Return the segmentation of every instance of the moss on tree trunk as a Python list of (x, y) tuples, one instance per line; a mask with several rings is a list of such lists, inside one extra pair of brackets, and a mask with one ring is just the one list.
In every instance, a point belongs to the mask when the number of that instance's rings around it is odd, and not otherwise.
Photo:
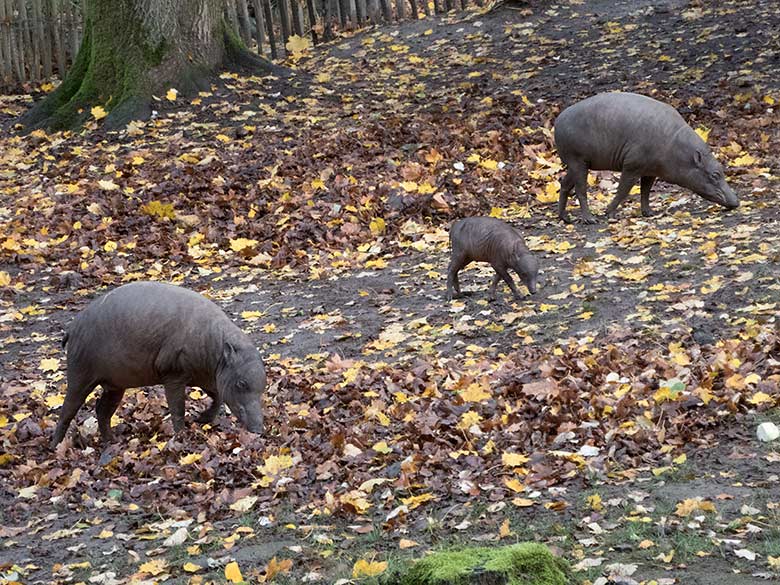
[(150, 115), (151, 95), (162, 95), (172, 87), (183, 93), (189, 93), (209, 87), (211, 76), (224, 66), (236, 65), (254, 72), (282, 73), (286, 70), (250, 53), (224, 20), (222, 0), (86, 0), (86, 14), (83, 40), (75, 62), (62, 83), (55, 91), (33, 107), (22, 120), (26, 128), (47, 127), (53, 129), (73, 128), (88, 117), (92, 106), (101, 105), (109, 114), (106, 123), (108, 127), (120, 127), (133, 119), (142, 119)]

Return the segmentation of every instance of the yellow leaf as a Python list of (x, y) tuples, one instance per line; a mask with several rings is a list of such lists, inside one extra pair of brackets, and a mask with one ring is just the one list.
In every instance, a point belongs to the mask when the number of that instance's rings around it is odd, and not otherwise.
[(225, 567), (224, 575), (227, 580), (233, 583), (239, 583), (243, 582), (243, 577), (237, 562), (229, 562)]
[(531, 499), (527, 498), (514, 498), (512, 501), (513, 505), (520, 507), (529, 507), (534, 505), (535, 501)]
[(293, 35), (289, 37), (285, 47), (290, 54), (291, 52), (294, 59), (300, 58), (311, 46), (311, 41), (306, 37), (302, 37), (298, 35)]
[(223, 143), (227, 143), (231, 142), (232, 139), (228, 136), (223, 134), (219, 134), (215, 136), (217, 140)]
[(380, 575), (387, 569), (388, 563), (384, 562), (367, 561), (363, 559), (360, 559), (353, 565), (352, 578), (374, 577)]
[(53, 372), (59, 370), (60, 364), (60, 360), (56, 358), (46, 358), (41, 360), (39, 367), (39, 369), (45, 372), (47, 371), (51, 371)]
[(331, 79), (331, 75), (323, 72), (324, 73), (320, 73), (316, 76), (316, 80), (320, 83), (325, 83), (330, 81)]
[(231, 250), (235, 252), (239, 252), (251, 249), (258, 244), (257, 240), (244, 238), (230, 239), (230, 244)]
[(273, 323), (269, 323), (263, 326), (263, 331), (266, 333), (272, 333), (276, 331), (276, 325)]
[(736, 158), (729, 162), (731, 166), (749, 166), (755, 164), (759, 160), (749, 154), (744, 154), (744, 155)]
[(103, 247), (104, 251), (108, 252), (109, 253), (116, 251), (118, 247), (118, 244), (114, 241), (107, 241), (104, 245)]
[(263, 466), (258, 466), (258, 471), (263, 474), (277, 476), (284, 470), (291, 468), (294, 464), (292, 457), (288, 455), (272, 455), (265, 459)]
[(413, 496), (406, 498), (400, 498), (402, 503), (407, 506), (410, 510), (414, 509), (418, 507), (422, 504), (433, 499), (434, 499), (434, 495), (430, 493), (426, 493), (415, 496)]
[(545, 192), (537, 194), (537, 199), (542, 203), (550, 203), (555, 202), (558, 200), (560, 189), (560, 184), (558, 180), (548, 181), (545, 187)]
[(769, 555), (768, 554), (767, 559), (769, 566), (775, 569), (780, 569), (780, 556), (774, 557)]
[(197, 572), (201, 570), (200, 566), (191, 562), (188, 562), (183, 565), (183, 570), (186, 572), (192, 573)]
[(312, 189), (315, 190), (324, 190), (326, 189), (324, 181), (320, 178), (319, 178), (312, 180), (311, 185)]
[(383, 218), (378, 217), (371, 220), (370, 225), (370, 230), (373, 235), (377, 236), (381, 234), (385, 231), (386, 226), (385, 221)]
[(4, 271), (0, 271), (0, 286), (8, 286), (11, 282), (11, 278), (8, 272)]
[(372, 449), (377, 452), (381, 454), (387, 454), (392, 452), (392, 449), (388, 447), (387, 443), (384, 441), (380, 441), (373, 445)]
[(64, 396), (60, 394), (55, 395), (50, 395), (45, 398), (45, 403), (49, 408), (53, 408), (61, 406), (64, 402)]
[(641, 541), (638, 545), (639, 548), (643, 550), (655, 546), (655, 543), (650, 540), (646, 539)]
[(490, 398), (491, 395), (486, 386), (475, 382), (471, 384), (464, 390), (460, 394), (461, 399), (466, 402), (481, 402)]
[(273, 557), (266, 566), (265, 575), (265, 582), (269, 582), (273, 580), (277, 574), (284, 574), (289, 572), (292, 567), (292, 560), (288, 559), (284, 559), (281, 561), (277, 561), (276, 557)]
[(246, 496), (234, 502), (229, 506), (230, 509), (241, 513), (245, 513), (251, 509), (257, 501), (258, 497), (254, 496)]
[(681, 455), (673, 459), (673, 463), (680, 465), (684, 464), (687, 460), (687, 455), (683, 452)]
[(518, 453), (504, 452), (502, 455), (502, 462), (504, 466), (511, 467), (518, 467), (523, 465), (529, 461), (528, 457), (522, 454)]
[(180, 458), (180, 465), (188, 465), (199, 461), (203, 456), (199, 453), (194, 453), (186, 455)]
[(166, 570), (168, 564), (165, 559), (155, 559), (140, 565), (139, 570), (140, 572), (155, 576), (160, 574)]
[(716, 512), (716, 509), (714, 505), (711, 501), (705, 500), (699, 497), (700, 498), (694, 498), (686, 499), (678, 503), (676, 507), (675, 514), (681, 517), (685, 517), (690, 516), (694, 511)]
[(505, 538), (511, 535), (510, 523), (509, 519), (505, 519), (501, 525), (499, 529), (499, 538)]
[(101, 189), (108, 191), (114, 191), (119, 189), (119, 186), (111, 180), (98, 180), (98, 184)]
[(704, 142), (707, 142), (708, 138), (709, 135), (711, 130), (708, 128), (701, 126), (700, 126), (695, 129), (695, 131)]
[(262, 311), (243, 311), (241, 314), (242, 319), (249, 321), (254, 321), (266, 314)]
[(436, 191), (436, 187), (428, 182), (427, 182), (420, 184), (418, 187), (418, 192), (421, 194), (430, 194), (435, 192)]
[(508, 479), (504, 478), (504, 483), (509, 489), (517, 493), (521, 493), (521, 492), (525, 491), (526, 487), (525, 485), (515, 478)]
[(172, 102), (176, 100), (178, 95), (178, 93), (177, 89), (173, 88), (172, 88), (167, 91), (166, 95), (166, 99), (167, 99)]
[(91, 109), (91, 113), (95, 120), (99, 120), (106, 117), (108, 115), (104, 108), (101, 106), (96, 106), (92, 108)]
[(418, 185), (416, 182), (412, 181), (405, 181), (400, 183), (400, 185), (405, 191), (410, 192), (414, 192), (418, 190)]
[(599, 494), (595, 494), (588, 496), (587, 501), (589, 506), (595, 511), (601, 511), (603, 508), (602, 499)]
[(164, 203), (160, 201), (154, 200), (146, 204), (142, 205), (140, 209), (144, 214), (161, 219), (167, 218), (172, 219), (176, 218), (173, 204), (169, 203)]
[(479, 165), (484, 168), (490, 170), (496, 170), (498, 167), (498, 162), (492, 159), (484, 159), (480, 161)]
[(770, 404), (774, 403), (774, 399), (768, 394), (760, 391), (757, 392), (748, 400), (751, 404), (758, 405), (766, 403)]

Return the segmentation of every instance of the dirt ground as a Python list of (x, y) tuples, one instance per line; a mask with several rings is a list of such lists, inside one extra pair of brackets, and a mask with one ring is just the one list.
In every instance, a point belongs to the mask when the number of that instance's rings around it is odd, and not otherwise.
[[(186, 223), (144, 224), (109, 196), (97, 201), (116, 218), (98, 225), (86, 243), (100, 261), (81, 269), (86, 253), (45, 251), (0, 255), (0, 266), (18, 286), (0, 288), (0, 387), (0, 581), (29, 583), (224, 582), (224, 565), (232, 560), (256, 583), (272, 559), (292, 559), (292, 572), (274, 577), (280, 583), (348, 581), (357, 558), (389, 562), (382, 579), (390, 583), (409, 558), (449, 545), (534, 540), (548, 544), (574, 566), (574, 583), (743, 584), (780, 581), (780, 451), (755, 440), (756, 424), (780, 419), (777, 408), (780, 361), (777, 338), (780, 246), (780, 128), (775, 99), (780, 103), (780, 13), (768, 2), (607, 1), (509, 4), (496, 10), (384, 27), (339, 40), (298, 64), (300, 71), (347, 82), (295, 82), (291, 95), (319, 103), (285, 111), (274, 86), (250, 80), (236, 89), (228, 79), (195, 115), (161, 103), (161, 119), (182, 122), (184, 140), (173, 145), (173, 127), (143, 146), (160, 160), (213, 147), (213, 123), (226, 133), (244, 125), (247, 111), (266, 110), (271, 119), (254, 140), (255, 166), (204, 168), (226, 176), (230, 188), (243, 196), (272, 163), (294, 170), (307, 148), (325, 153), (309, 162), (315, 178), (335, 159), (372, 176), (357, 184), (384, 194), (388, 227), (374, 234), (362, 220), (364, 239), (339, 256), (337, 242), (318, 237), (344, 223), (309, 227), (297, 216), (282, 225), (261, 214), (248, 236), (276, 258), (295, 258), (296, 246), (309, 254), (309, 266), (268, 264), (217, 251), (207, 264), (191, 253), (193, 232)], [(131, 393), (120, 411), (116, 445), (103, 449), (90, 430), (93, 401), (77, 417), (84, 446), (73, 440), (52, 457), (47, 440), (59, 405), (46, 397), (62, 390), (62, 373), (38, 367), (46, 359), (66, 360), (58, 342), (67, 323), (102, 287), (121, 283), (127, 274), (178, 281), (215, 299), (258, 345), (269, 367), (268, 438), (251, 438), (223, 415), (210, 433), (194, 426), (172, 442), (161, 390)], [(590, 226), (560, 224), (529, 159), (548, 156), (550, 122), (560, 109), (589, 94), (616, 89), (649, 93), (675, 104), (692, 126), (711, 128), (710, 140), (743, 202), (739, 209), (727, 213), (678, 187), (659, 183), (650, 199), (656, 216), (640, 218), (636, 196), (620, 208), (618, 220)], [(542, 266), (539, 292), (514, 302), (503, 289), (495, 303), (486, 301), (491, 269), (475, 265), (460, 276), (468, 296), (452, 303), (444, 301), (449, 221), (476, 212), (493, 213), (520, 226)], [(0, 219), (10, 235), (30, 212), (36, 230), (87, 217), (81, 191), (65, 195), (56, 185), (94, 172), (71, 153), (95, 138), (73, 136), (51, 145), (49, 152), (64, 165), (0, 163)], [(483, 159), (508, 147), (504, 179), (483, 178), (478, 164), (439, 172), (447, 211), (415, 212), (398, 186), (401, 153), (423, 152), (426, 139), (440, 147), (466, 139), (483, 147)], [(581, 444), (558, 440), (566, 432), (606, 453), (621, 433), (598, 419), (606, 411), (588, 385), (603, 388), (608, 370), (634, 382), (652, 378), (627, 415), (618, 401), (605, 405), (623, 415), (613, 428), (629, 429), (654, 407), (651, 429), (615, 442), (610, 455), (584, 464), (571, 455)], [(700, 391), (708, 364), (728, 362), (744, 396), (719, 395), (726, 383), (712, 374), (713, 401), (699, 419), (692, 399), (674, 408), (652, 403), (662, 381), (680, 377)], [(470, 407), (460, 399), (430, 398), (432, 384), (446, 396), (457, 373), (472, 382), (489, 372), (497, 399), (474, 407), (485, 422), (476, 435), (457, 426)], [(576, 390), (568, 402), (530, 402), (516, 413), (520, 386), (550, 372)], [(186, 213), (206, 213), (195, 200), (209, 189), (198, 174), (163, 164), (165, 188), (181, 188)], [(529, 469), (507, 474), (499, 457), (484, 465), (487, 438), (506, 450), (529, 453)], [(332, 150), (306, 143), (326, 115), (346, 104)], [(15, 142), (13, 122), (25, 101), (9, 98), (1, 111), (6, 152), (35, 143)], [(616, 175), (599, 172), (590, 188), (591, 203), (601, 213), (616, 187)], [(91, 167), (103, 167), (112, 155), (136, 152), (122, 137), (105, 136)], [(215, 223), (206, 239), (243, 237), (242, 225), (209, 209)], [(522, 104), (521, 91), (538, 127), (506, 122)], [(289, 476), (270, 473), (270, 455), (295, 459)], [(56, 202), (38, 209), (19, 196), (38, 191)], [(430, 69), (408, 71), (399, 55), (431, 61)], [(149, 245), (121, 247), (145, 230), (156, 235)], [(120, 244), (121, 257), (101, 256), (106, 237)], [(328, 210), (338, 205), (333, 186), (317, 204)], [(510, 109), (480, 115), (488, 97)], [(385, 459), (367, 456), (381, 441), (392, 450)], [(377, 430), (366, 425), (385, 412), (393, 421)], [(347, 445), (365, 451), (356, 458), (335, 456)], [(456, 120), (475, 136), (463, 139), (449, 124)], [(202, 456), (201, 467), (181, 463), (192, 453)], [(504, 487), (510, 477), (525, 482), (522, 491)], [(255, 493), (255, 506), (229, 508)], [(184, 527), (188, 539), (165, 543)], [(344, 381), (352, 370), (358, 373), (354, 387)], [(750, 403), (755, 390), (770, 398)], [(397, 517), (402, 495), (412, 498)], [(754, 372), (761, 382), (743, 383)]]

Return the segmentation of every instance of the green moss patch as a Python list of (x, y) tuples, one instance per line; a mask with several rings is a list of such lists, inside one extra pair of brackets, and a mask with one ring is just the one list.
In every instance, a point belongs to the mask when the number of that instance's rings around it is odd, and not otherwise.
[(416, 562), (400, 580), (401, 585), (471, 585), (477, 583), (491, 583), (511, 585), (565, 585), (569, 582), (568, 575), (568, 564), (563, 560), (554, 556), (546, 546), (535, 543), (521, 543), (510, 546), (492, 548), (488, 547), (470, 548), (454, 551), (445, 551), (434, 553)]

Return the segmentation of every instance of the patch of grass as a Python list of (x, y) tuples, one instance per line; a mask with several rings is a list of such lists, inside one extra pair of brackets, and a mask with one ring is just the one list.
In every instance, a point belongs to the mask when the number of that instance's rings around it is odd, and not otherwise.
[(711, 553), (718, 548), (711, 539), (696, 533), (687, 531), (677, 531), (670, 536), (669, 547), (675, 550), (675, 560), (685, 562), (695, 558), (697, 552)]
[(530, 582), (536, 585), (566, 585), (568, 581), (568, 564), (551, 553), (547, 547), (536, 543), (521, 543), (504, 547), (484, 547), (445, 551), (432, 554), (414, 563), (398, 582), (402, 585), (456, 585), (469, 583), (474, 574), (486, 573), (504, 577), (509, 585), (519, 585)]

